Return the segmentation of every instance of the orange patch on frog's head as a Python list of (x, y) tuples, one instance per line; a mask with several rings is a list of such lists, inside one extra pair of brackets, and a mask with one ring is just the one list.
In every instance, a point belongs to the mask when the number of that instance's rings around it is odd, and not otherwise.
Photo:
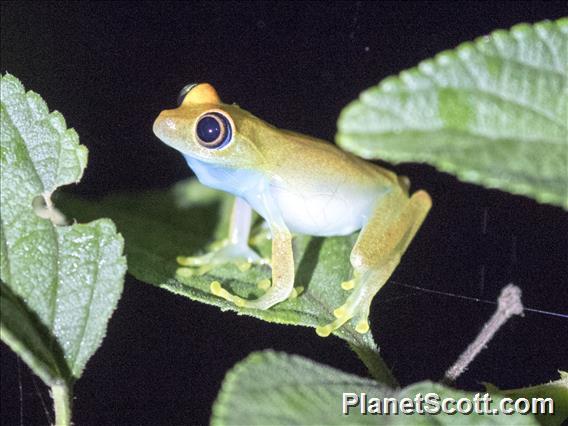
[(178, 96), (178, 106), (189, 104), (218, 104), (222, 101), (213, 86), (208, 83), (193, 83), (185, 86), (180, 92)]

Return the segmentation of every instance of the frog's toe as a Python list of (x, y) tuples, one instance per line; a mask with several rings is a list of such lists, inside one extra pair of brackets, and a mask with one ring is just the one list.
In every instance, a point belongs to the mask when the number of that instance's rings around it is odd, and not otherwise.
[[(264, 279), (260, 281), (257, 284), (258, 289), (265, 291), (269, 290), (272, 284), (271, 280), (269, 279)], [(303, 292), (305, 288), (302, 286), (298, 286), (293, 288), (291, 293), (289, 297), (290, 299), (294, 299), (300, 296)]]
[(177, 261), (181, 266), (192, 267), (198, 267), (206, 272), (215, 266), (230, 263), (235, 263), (241, 271), (245, 271), (249, 269), (252, 264), (267, 264), (266, 260), (248, 246), (244, 245), (228, 244), (216, 250), (200, 256), (195, 256), (185, 257), (181, 256), (177, 257)]
[(335, 316), (335, 320), (323, 326), (316, 327), (316, 333), (321, 337), (326, 337), (330, 335), (334, 331), (338, 329), (342, 326), (353, 317), (353, 313), (351, 311), (350, 306), (346, 303), (333, 311), (333, 315)]
[(372, 297), (365, 291), (365, 287), (361, 282), (360, 277), (356, 277), (349, 281), (345, 282), (341, 285), (344, 290), (349, 290), (354, 289), (344, 304), (334, 310), (333, 313), (336, 319), (330, 323), (316, 327), (316, 333), (322, 337), (326, 337), (349, 321), (355, 319), (356, 324), (354, 329), (358, 332), (363, 334), (369, 331), (369, 326), (368, 319)]
[(316, 327), (316, 333), (321, 337), (325, 337), (329, 336), (332, 332), (338, 329), (350, 319), (346, 317), (341, 317), (343, 318), (337, 318), (333, 321), (323, 326), (320, 326)]
[(181, 267), (176, 270), (176, 275), (182, 278), (189, 278), (195, 275), (195, 270), (191, 268), (185, 267)]
[(184, 266), (184, 267), (177, 268), (176, 273), (177, 278), (186, 279), (196, 276), (200, 276), (205, 274), (215, 267), (210, 264), (206, 264), (198, 267), (188, 267)]
[(294, 299), (298, 297), (303, 293), (304, 289), (304, 287), (302, 286), (297, 286), (299, 287), (294, 287), (290, 296), (290, 299)]
[(237, 307), (265, 310), (287, 299), (291, 295), (285, 295), (277, 291), (275, 293), (270, 280), (263, 280), (258, 283), (258, 287), (262, 289), (267, 288), (267, 292), (262, 296), (254, 300), (250, 300), (244, 299), (239, 296), (235, 295), (224, 289), (218, 281), (213, 281), (210, 286), (211, 293), (218, 297), (234, 303)]
[(355, 330), (359, 333), (363, 334), (369, 332), (368, 311), (364, 310), (360, 313), (354, 313), (354, 309), (350, 305), (345, 304), (334, 310), (333, 314), (336, 318), (335, 320), (325, 325), (316, 327), (316, 333), (322, 337), (327, 337), (334, 331), (342, 327), (345, 323), (354, 318), (356, 319), (356, 323)]
[(179, 256), (175, 259), (179, 265), (187, 267), (196, 267), (211, 263), (213, 256), (213, 252), (200, 256)]
[(359, 333), (364, 334), (368, 332), (370, 328), (368, 320), (370, 311), (370, 306), (371, 300), (363, 301), (358, 307), (358, 309), (354, 316), (355, 324), (355, 330)]
[(355, 283), (355, 279), (350, 279), (352, 280), (345, 281), (341, 283), (341, 286), (343, 290), (347, 291), (351, 290), (355, 287), (356, 281)]
[(236, 306), (241, 307), (245, 306), (246, 300), (236, 295), (232, 294), (228, 291), (222, 287), (219, 281), (213, 281), (210, 285), (210, 289), (211, 293), (218, 297), (222, 298), (226, 300), (235, 304)]
[(355, 329), (358, 333), (363, 334), (367, 333), (369, 331), (370, 327), (367, 319), (366, 318), (364, 319), (359, 321), (356, 326)]
[(237, 261), (235, 263), (237, 267), (241, 272), (245, 272), (249, 270), (252, 266), (252, 262), (244, 261)]

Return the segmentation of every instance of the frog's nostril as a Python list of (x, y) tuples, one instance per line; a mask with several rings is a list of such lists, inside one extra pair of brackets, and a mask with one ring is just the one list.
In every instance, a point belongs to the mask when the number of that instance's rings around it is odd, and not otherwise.
[(175, 129), (176, 131), (176, 121), (171, 118), (166, 118), (164, 121), (165, 126), (170, 130), (174, 131)]

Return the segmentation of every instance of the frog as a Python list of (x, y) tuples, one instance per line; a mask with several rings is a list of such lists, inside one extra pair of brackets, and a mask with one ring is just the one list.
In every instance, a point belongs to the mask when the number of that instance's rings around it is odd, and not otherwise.
[[(357, 333), (368, 333), (371, 302), (380, 289), (386, 284), (426, 217), (432, 205), (431, 197), (424, 189), (409, 194), (410, 179), (351, 154), (324, 140), (275, 127), (235, 104), (223, 103), (214, 87), (208, 83), (191, 83), (180, 91), (177, 108), (162, 110), (153, 123), (153, 133), (164, 143), (180, 152), (200, 183), (212, 188), (232, 194), (235, 199), (230, 215), (228, 235), (224, 242), (209, 252), (199, 256), (180, 256), (177, 260), (182, 267), (211, 267), (232, 262), (239, 264), (270, 264), (271, 278), (262, 295), (255, 299), (246, 299), (230, 292), (217, 281), (211, 282), (210, 293), (243, 308), (266, 310), (293, 297), (301, 297), (294, 287), (295, 271), (292, 238), (296, 233), (319, 237), (344, 236), (359, 232), (349, 257), (353, 272), (350, 280), (327, 285), (340, 285), (348, 294), (344, 303), (333, 310), (333, 320), (315, 327), (317, 334), (323, 337), (331, 335), (351, 320)], [(249, 246), (254, 210), (268, 225), (272, 249), (270, 262), (262, 257)]]

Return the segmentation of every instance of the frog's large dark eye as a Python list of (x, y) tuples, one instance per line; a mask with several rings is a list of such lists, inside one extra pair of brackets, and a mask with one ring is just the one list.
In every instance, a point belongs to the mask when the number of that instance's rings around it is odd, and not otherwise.
[(210, 149), (214, 149), (223, 147), (231, 140), (232, 134), (231, 122), (222, 113), (216, 112), (212, 112), (204, 115), (198, 120), (196, 127), (196, 136), (199, 143), (203, 146)]
[(177, 100), (177, 105), (180, 106), (183, 102), (185, 98), (185, 97), (192, 89), (198, 85), (198, 83), (190, 83), (192, 84), (188, 84), (181, 89), (178, 95)]

